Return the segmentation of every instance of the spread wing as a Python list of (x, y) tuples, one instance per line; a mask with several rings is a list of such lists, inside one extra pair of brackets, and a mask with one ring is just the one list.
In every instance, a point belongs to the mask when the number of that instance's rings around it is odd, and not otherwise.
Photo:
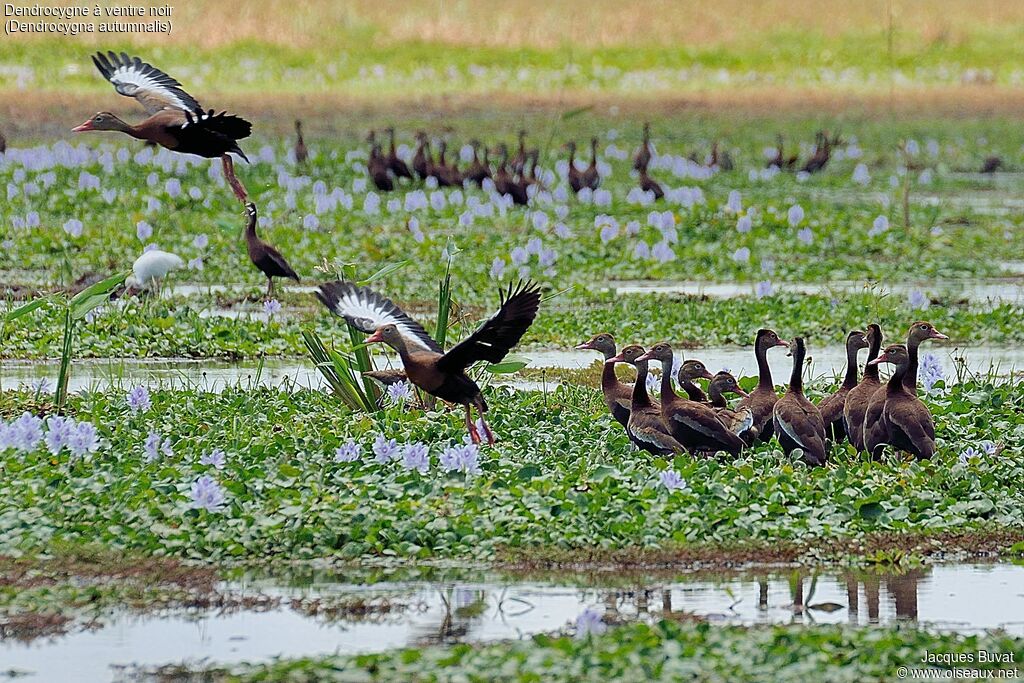
[(124, 51), (119, 55), (111, 51), (104, 55), (101, 51), (92, 57), (94, 63), (103, 76), (112, 83), (119, 94), (135, 98), (151, 116), (162, 110), (171, 109), (193, 112), (202, 111), (199, 103), (181, 88), (181, 84), (160, 70), (136, 57), (129, 57)]
[(322, 284), (316, 294), (317, 298), (330, 310), (363, 332), (372, 333), (379, 327), (389, 324), (394, 324), (408, 343), (420, 349), (442, 354), (443, 350), (421, 325), (410, 317), (389, 299), (369, 288), (359, 286), (346, 282), (336, 281)]
[(498, 311), (470, 336), (451, 349), (438, 363), (438, 368), (443, 371), (460, 371), (479, 361), (494, 363), (500, 362), (519, 341), (534, 320), (538, 311), (540, 302), (540, 287), (532, 282), (520, 283), (514, 290), (511, 282), (507, 291), (502, 293), (502, 302)]

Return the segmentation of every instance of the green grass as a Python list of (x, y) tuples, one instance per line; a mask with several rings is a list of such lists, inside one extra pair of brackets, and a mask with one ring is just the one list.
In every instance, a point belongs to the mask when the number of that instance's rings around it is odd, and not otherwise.
[[(757, 448), (735, 462), (681, 457), (669, 462), (632, 451), (620, 427), (609, 418), (596, 390), (562, 388), (551, 394), (487, 390), (498, 446), (481, 452), (479, 475), (444, 472), (437, 460), (444, 445), (463, 442), (463, 427), (456, 411), (425, 414), (392, 408), (373, 414), (347, 414), (332, 397), (320, 393), (241, 389), (220, 395), (173, 391), (155, 393), (151, 410), (130, 415), (122, 393), (88, 393), (71, 399), (72, 415), (96, 424), (104, 443), (96, 453), (79, 459), (45, 450), (0, 453), (0, 496), (9, 503), (0, 519), (0, 545), (7, 553), (40, 551), (55, 543), (96, 543), (117, 550), (211, 561), (381, 557), (494, 560), (503, 549), (551, 547), (584, 551), (851, 538), (884, 531), (918, 533), (1024, 527), (1021, 385), (968, 383), (928, 401), (937, 422), (939, 450), (934, 462), (865, 462), (844, 447), (834, 449), (830, 468), (812, 471), (781, 455), (774, 444)], [(406, 471), (399, 462), (376, 464), (370, 447), (377, 434), (430, 445), (432, 464), (429, 474)], [(226, 505), (217, 512), (189, 509), (189, 487), (203, 474), (213, 476), (225, 489)], [(172, 440), (174, 454), (146, 463), (143, 442), (153, 430)], [(987, 439), (1006, 447), (998, 456), (958, 464), (960, 452)], [(675, 466), (690, 486), (670, 494), (657, 483), (660, 470)], [(351, 437), (364, 449), (361, 461), (335, 463), (334, 450)], [(11, 417), (32, 406), (30, 395), (6, 393), (2, 411)], [(223, 470), (199, 461), (215, 447), (227, 453)]]

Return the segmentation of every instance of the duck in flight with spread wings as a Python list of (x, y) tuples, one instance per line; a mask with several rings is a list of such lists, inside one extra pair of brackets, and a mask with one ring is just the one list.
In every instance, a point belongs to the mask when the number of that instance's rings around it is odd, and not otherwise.
[(515, 288), (511, 283), (500, 295), (501, 303), (499, 310), (472, 334), (447, 352), (415, 321), (390, 300), (369, 288), (345, 282), (337, 281), (320, 285), (317, 297), (332, 312), (344, 318), (356, 328), (372, 335), (365, 339), (365, 343), (385, 343), (398, 352), (409, 381), (429, 394), (448, 402), (464, 406), (466, 427), (474, 443), (481, 443), (481, 437), (472, 419), (471, 409), (476, 408), (488, 443), (494, 444), (494, 436), (484, 417), (488, 407), (477, 384), (468, 376), (467, 369), (479, 361), (499, 363), (520, 340), (535, 319), (541, 300), (540, 289), (536, 284), (520, 282)]
[(236, 154), (244, 160), (248, 161), (237, 142), (251, 134), (251, 123), (239, 117), (222, 112), (216, 115), (213, 109), (204, 111), (198, 101), (183, 90), (179, 82), (153, 66), (123, 52), (119, 55), (111, 51), (106, 54), (99, 52), (91, 58), (99, 71), (115, 88), (119, 94), (136, 99), (150, 117), (135, 125), (126, 123), (110, 112), (99, 112), (82, 124), (74, 128), (74, 132), (97, 131), (116, 131), (160, 145), (172, 151), (197, 155), (208, 158), (221, 158), (225, 176), (239, 200), (245, 203), (248, 196), (244, 187), (235, 175), (231, 153)]

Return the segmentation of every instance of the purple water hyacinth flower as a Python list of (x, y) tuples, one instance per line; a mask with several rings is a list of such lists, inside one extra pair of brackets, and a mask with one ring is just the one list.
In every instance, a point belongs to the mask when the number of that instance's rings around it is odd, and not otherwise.
[(189, 269), (200, 272), (204, 270), (204, 262), (202, 257), (196, 257), (189, 260), (187, 265)]
[(852, 176), (853, 183), (854, 182), (861, 185), (866, 185), (870, 183), (871, 177), (867, 165), (863, 163), (861, 163), (856, 166)]
[(151, 431), (148, 435), (144, 443), (144, 457), (147, 462), (153, 462), (160, 458), (161, 454), (168, 457), (173, 455), (172, 445), (169, 438), (164, 438), (159, 432)]
[(193, 244), (194, 248), (199, 249), (204, 249), (208, 246), (209, 240), (207, 234), (203, 233), (196, 236), (193, 240)]
[(560, 222), (555, 225), (554, 232), (558, 237), (562, 239), (566, 239), (571, 238), (573, 234), (571, 230), (565, 223)]
[(214, 448), (213, 450), (203, 454), (200, 458), (199, 463), (202, 465), (211, 466), (219, 470), (223, 469), (226, 464), (226, 454), (221, 448)]
[(736, 228), (738, 232), (743, 233), (750, 233), (752, 226), (752, 219), (750, 215), (743, 215), (738, 218)]
[(805, 218), (805, 212), (801, 205), (797, 204), (793, 204), (787, 211), (787, 219), (790, 226), (795, 227), (799, 225)]
[(414, 470), (424, 474), (428, 472), (430, 467), (429, 458), (429, 450), (426, 444), (420, 443), (414, 443), (404, 446), (402, 454), (402, 464), (403, 468), (410, 471)]
[(536, 211), (532, 214), (531, 221), (535, 230), (542, 231), (548, 227), (550, 220), (548, 214), (542, 211)]
[(145, 221), (139, 221), (136, 226), (136, 231), (137, 237), (141, 242), (145, 242), (151, 238), (153, 233), (153, 229), (151, 225)]
[(182, 191), (182, 187), (180, 181), (176, 178), (170, 178), (165, 183), (165, 193), (172, 198), (176, 198), (180, 196)]
[(740, 192), (737, 190), (730, 190), (726, 204), (726, 209), (734, 213), (739, 213), (742, 209), (742, 200)]
[(379, 434), (375, 439), (372, 448), (375, 458), (378, 463), (384, 464), (388, 463), (397, 458), (401, 455), (400, 449), (395, 439), (386, 439), (383, 435)]
[(640, 233), (641, 227), (639, 221), (635, 220), (630, 220), (626, 225), (624, 231), (626, 235), (632, 237), (636, 236)]
[(411, 385), (406, 380), (389, 385), (387, 388), (387, 393), (389, 400), (392, 404), (396, 404), (410, 400), (415, 396)]
[(588, 607), (575, 619), (575, 634), (577, 638), (585, 638), (591, 635), (600, 635), (606, 632), (608, 628), (607, 624), (603, 620), (603, 616), (599, 611), (592, 607)]
[(637, 258), (646, 260), (650, 258), (651, 252), (649, 245), (645, 241), (640, 241), (636, 243), (634, 250), (634, 254)]
[(989, 456), (995, 456), (997, 452), (997, 446), (993, 441), (981, 441), (980, 445), (984, 453)]
[(303, 228), (308, 231), (313, 231), (319, 229), (320, 225), (320, 222), (317, 216), (313, 214), (307, 214), (303, 219)]
[(491, 264), (490, 273), (491, 278), (496, 279), (501, 279), (506, 269), (506, 265), (505, 260), (499, 257), (495, 257)]
[(606, 222), (600, 229), (600, 238), (602, 242), (606, 244), (616, 237), (618, 234), (618, 226)]
[(444, 449), (439, 457), (439, 461), (442, 467), (449, 471), (460, 470), (466, 474), (479, 474), (480, 470), (478, 462), (479, 450), (475, 444), (467, 444), (450, 446)]
[(913, 156), (918, 155), (920, 150), (918, 143), (915, 139), (910, 139), (905, 142), (904, 148), (907, 154)]
[(925, 353), (920, 357), (919, 374), (926, 395), (931, 395), (935, 389), (937, 384), (945, 380), (945, 375), (938, 357), (932, 353)]
[(47, 432), (45, 438), (46, 445), (50, 453), (55, 456), (63, 450), (70, 440), (75, 430), (75, 421), (70, 418), (59, 416), (51, 416), (46, 420)]
[(972, 446), (968, 446), (958, 457), (958, 461), (960, 464), (965, 466), (969, 464), (970, 460), (975, 459), (981, 459), (982, 453)]
[(772, 296), (774, 292), (774, 288), (771, 281), (766, 280), (756, 283), (755, 288), (755, 296), (759, 299)]
[(271, 320), (281, 312), (282, 306), (278, 300), (274, 299), (271, 299), (264, 302), (264, 312), (268, 319)]
[(884, 233), (889, 229), (889, 220), (887, 216), (883, 215), (879, 215), (874, 220), (871, 228), (867, 233), (869, 237), (874, 237)]
[(535, 237), (528, 239), (526, 247), (526, 252), (531, 255), (537, 255), (541, 252), (542, 248), (542, 239)]
[(212, 477), (208, 475), (203, 475), (196, 480), (193, 484), (190, 491), (190, 507), (194, 509), (203, 509), (209, 512), (217, 512), (225, 503), (225, 496), (224, 491), (220, 484)]
[(670, 492), (687, 488), (687, 483), (678, 472), (673, 469), (661, 471), (659, 477), (660, 483)]
[(67, 444), (68, 449), (73, 456), (80, 457), (97, 451), (99, 447), (99, 438), (98, 431), (92, 423), (86, 422), (80, 422), (69, 436)]
[(749, 262), (750, 256), (750, 251), (748, 247), (740, 247), (734, 252), (732, 257), (734, 261), (740, 263), (744, 263)]
[(81, 237), (83, 230), (83, 222), (77, 219), (70, 219), (64, 223), (63, 230), (70, 236), (74, 238)]
[(151, 399), (147, 388), (143, 385), (139, 385), (129, 391), (126, 397), (126, 402), (130, 412), (135, 413), (144, 412), (150, 409), (152, 405)]
[(664, 263), (672, 261), (676, 258), (674, 252), (666, 241), (661, 241), (654, 246), (651, 251), (652, 257), (660, 263)]
[(929, 297), (919, 290), (913, 290), (908, 297), (908, 302), (911, 308), (915, 310), (924, 310), (928, 308), (930, 304), (930, 300)]
[(553, 265), (557, 257), (557, 253), (551, 248), (544, 248), (538, 255), (538, 262), (541, 267), (549, 267)]
[(513, 266), (520, 266), (526, 263), (529, 258), (529, 253), (525, 248), (517, 246), (510, 251), (510, 259)]
[(13, 427), (5, 421), (0, 421), (0, 454), (11, 449), (16, 448), (16, 441)]
[(774, 274), (775, 270), (775, 260), (769, 257), (764, 257), (761, 261), (760, 268), (763, 273), (770, 276)]
[(809, 245), (813, 243), (813, 231), (809, 228), (802, 228), (797, 234), (799, 241), (805, 245)]
[(336, 462), (352, 462), (361, 458), (362, 452), (362, 447), (357, 443), (351, 439), (336, 449), (334, 458)]

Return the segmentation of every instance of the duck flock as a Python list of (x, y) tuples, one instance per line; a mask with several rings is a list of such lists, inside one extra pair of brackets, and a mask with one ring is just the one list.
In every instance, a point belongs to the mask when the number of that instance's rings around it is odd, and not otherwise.
[[(887, 445), (921, 459), (930, 459), (935, 453), (935, 424), (927, 407), (917, 396), (918, 348), (923, 341), (948, 339), (929, 322), (919, 321), (910, 325), (906, 344), (892, 344), (882, 350), (882, 332), (878, 324), (870, 324), (866, 333), (859, 330), (849, 332), (846, 343), (847, 367), (841, 387), (815, 405), (803, 394), (802, 374), (807, 345), (800, 336), (787, 342), (771, 329), (758, 330), (753, 348), (759, 371), (758, 385), (747, 394), (730, 373), (724, 371), (712, 375), (699, 360), (685, 360), (675, 374), (685, 395), (676, 394), (672, 381), (675, 357), (671, 346), (663, 341), (646, 350), (641, 345), (629, 344), (617, 352), (613, 335), (602, 332), (576, 348), (600, 351), (605, 357), (601, 386), (607, 407), (637, 447), (659, 456), (687, 452), (697, 455), (723, 452), (736, 456), (756, 442), (769, 442), (773, 435), (788, 455), (799, 449), (806, 464), (821, 467), (827, 462), (830, 445), (846, 439), (857, 449), (879, 459)], [(787, 391), (778, 397), (766, 357), (770, 348), (787, 347), (794, 363)], [(660, 403), (650, 397), (647, 382), (650, 362), (661, 364)], [(613, 367), (624, 362), (637, 368), (633, 385), (620, 382)], [(886, 384), (881, 383), (878, 366), (885, 363), (896, 367)], [(869, 350), (862, 378), (858, 381), (858, 352), (865, 348)], [(728, 393), (741, 395), (741, 400), (731, 409), (724, 396)], [(707, 394), (696, 382), (701, 379), (709, 380)]]
[[(722, 452), (737, 456), (746, 448), (774, 437), (788, 454), (800, 449), (803, 460), (814, 467), (826, 464), (830, 445), (846, 438), (856, 448), (879, 458), (886, 444), (925, 460), (935, 454), (934, 424), (928, 409), (916, 396), (919, 345), (927, 339), (946, 339), (928, 322), (914, 322), (905, 343), (882, 348), (882, 332), (877, 324), (849, 333), (846, 344), (848, 365), (841, 387), (816, 406), (803, 395), (802, 369), (807, 347), (800, 336), (784, 342), (773, 330), (760, 329), (753, 345), (760, 375), (757, 387), (748, 394), (728, 371), (712, 375), (700, 361), (690, 359), (682, 363), (676, 376), (685, 395), (676, 394), (672, 380), (675, 358), (671, 345), (661, 342), (648, 349), (633, 344), (617, 350), (613, 336), (603, 332), (577, 348), (600, 351), (606, 359), (601, 384), (607, 407), (637, 447), (659, 455), (688, 452), (699, 456)], [(541, 289), (532, 282), (511, 283), (500, 294), (500, 309), (476, 331), (446, 352), (424, 328), (387, 297), (365, 286), (339, 281), (320, 284), (316, 297), (332, 312), (368, 335), (366, 343), (385, 343), (398, 353), (404, 369), (389, 380), (405, 379), (430, 395), (464, 407), (467, 430), (474, 444), (495, 439), (483, 415), (488, 408), (479, 388), (466, 371), (477, 362), (499, 363), (519, 341), (536, 318), (541, 302)], [(246, 248), (251, 261), (268, 279), (267, 297), (273, 296), (275, 278), (300, 279), (281, 253), (256, 234), (258, 210), (234, 171), (232, 153), (247, 161), (238, 141), (250, 136), (252, 125), (241, 117), (203, 108), (174, 78), (136, 57), (110, 52), (92, 57), (99, 72), (123, 95), (135, 98), (150, 116), (134, 126), (105, 111), (96, 114), (73, 131), (117, 131), (173, 151), (221, 159), (225, 177), (246, 211)], [(388, 193), (399, 183), (420, 181), (438, 186), (458, 186), (471, 182), (493, 191), (511, 204), (527, 204), (543, 183), (536, 170), (540, 151), (526, 146), (527, 131), (519, 131), (517, 152), (511, 156), (504, 142), (491, 149), (474, 140), (469, 143), (472, 155), (465, 169), (447, 158), (447, 140), (439, 140), (435, 159), (431, 139), (422, 131), (416, 132), (417, 147), (409, 165), (397, 155), (394, 128), (386, 128), (387, 152), (375, 131), (370, 131), (367, 170), (376, 189)], [(786, 155), (781, 136), (767, 168), (812, 173), (823, 170), (840, 138), (820, 132), (812, 155), (801, 166), (796, 155)], [(161, 277), (182, 263), (176, 255), (151, 249), (137, 260), (127, 284), (134, 288), (154, 287)], [(576, 142), (567, 141), (569, 187), (576, 193), (598, 189), (601, 179), (597, 158), (597, 138), (590, 139), (590, 164), (581, 170), (575, 165)], [(647, 123), (632, 165), (638, 173), (640, 190), (656, 201), (666, 194), (649, 173), (652, 151)], [(787, 347), (794, 363), (788, 390), (778, 397), (766, 358), (770, 348)], [(660, 401), (648, 394), (649, 363), (661, 363)], [(300, 121), (296, 121), (295, 160), (302, 165), (309, 158)], [(732, 159), (712, 143), (709, 166), (731, 169)], [(632, 385), (620, 382), (614, 365), (633, 364), (637, 377)], [(886, 385), (880, 382), (878, 366), (885, 362), (896, 367)], [(862, 377), (858, 380), (858, 351), (870, 349)], [(732, 408), (724, 396), (731, 393), (742, 399)], [(708, 380), (707, 393), (697, 382)], [(491, 153), (499, 159), (492, 168)], [(480, 422), (471, 418), (475, 408)]]

